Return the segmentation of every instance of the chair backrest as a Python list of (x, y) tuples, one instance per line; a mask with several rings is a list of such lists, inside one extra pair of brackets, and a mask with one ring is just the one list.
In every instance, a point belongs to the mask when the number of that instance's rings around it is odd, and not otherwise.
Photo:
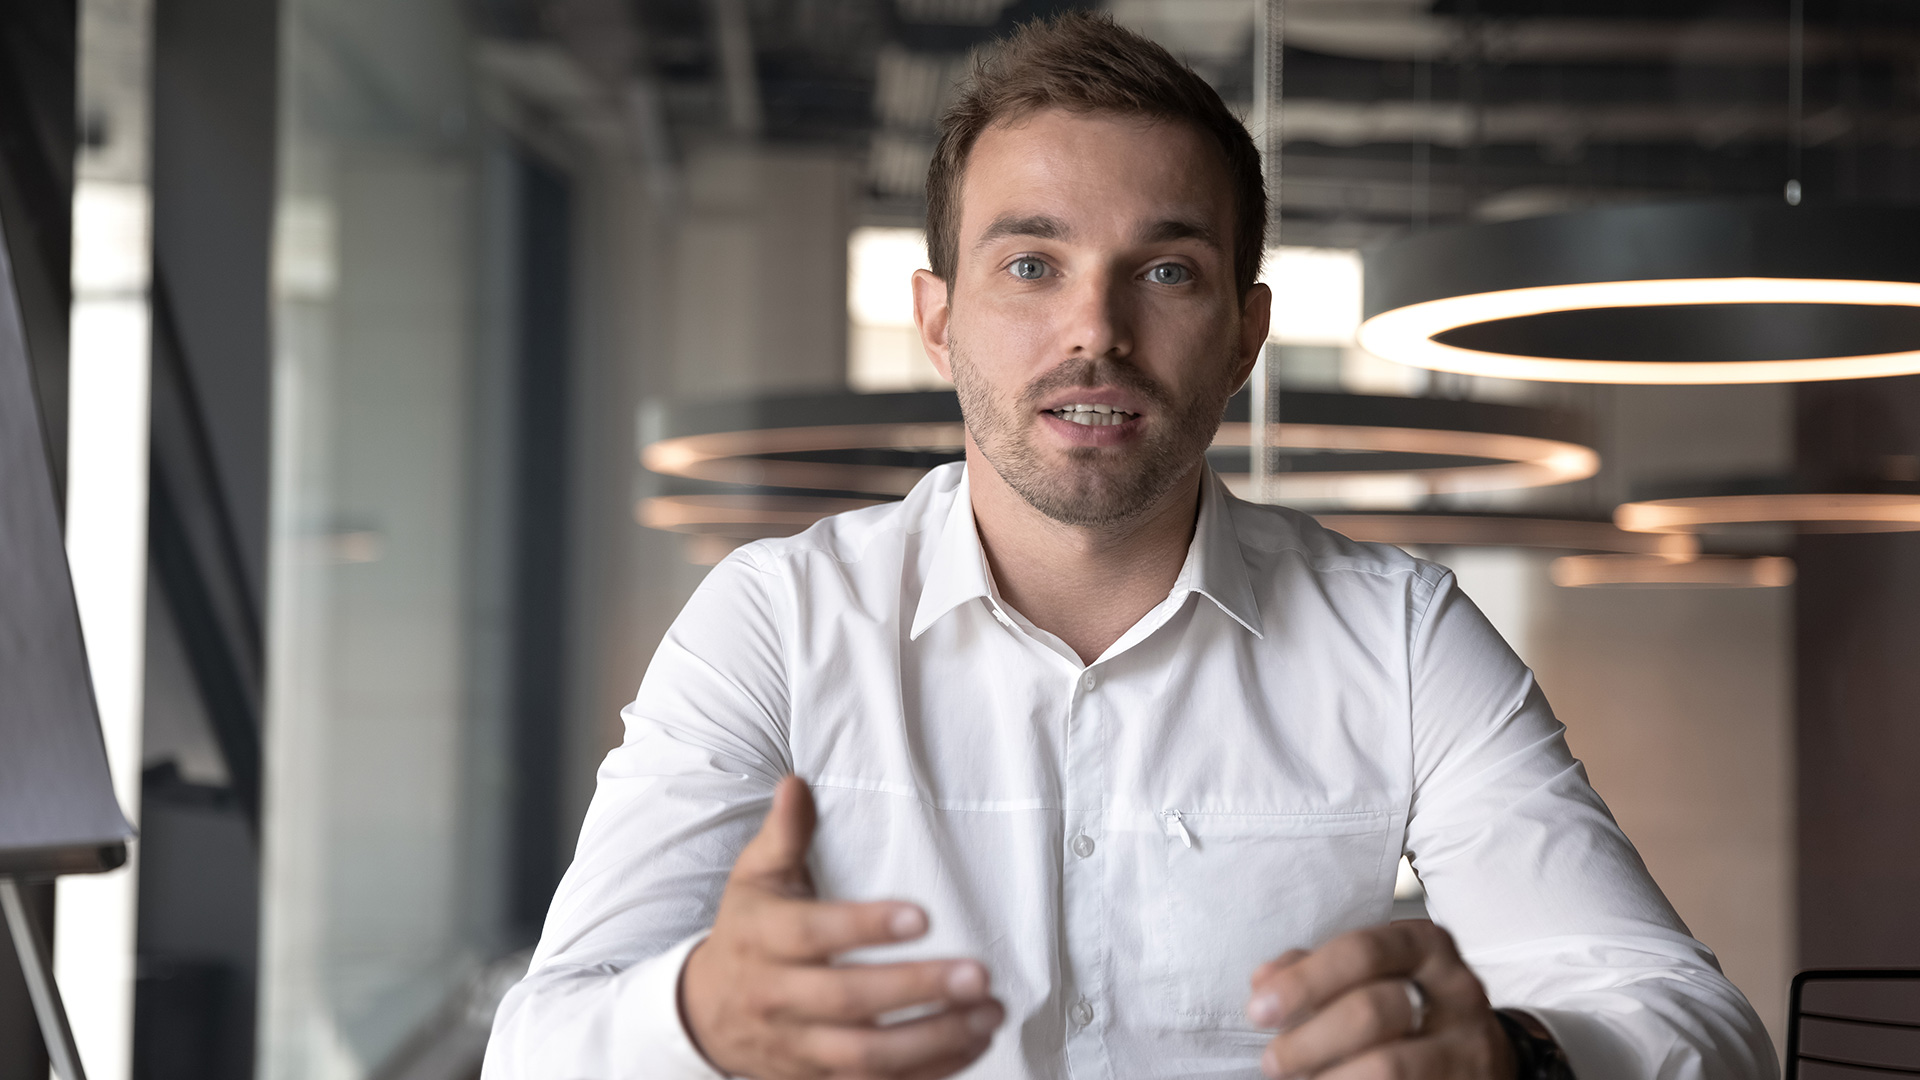
[(1868, 969), (1833, 969), (1804, 971), (1792, 979), (1785, 1080), (1859, 1080), (1904, 1076), (1920, 1077), (1920, 970)]

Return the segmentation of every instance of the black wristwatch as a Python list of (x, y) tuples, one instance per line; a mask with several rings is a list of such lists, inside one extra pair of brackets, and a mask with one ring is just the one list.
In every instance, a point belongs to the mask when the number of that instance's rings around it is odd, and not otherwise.
[(1516, 1080), (1576, 1080), (1564, 1052), (1543, 1025), (1533, 1016), (1518, 1010), (1496, 1009), (1495, 1015), (1510, 1041), (1516, 1061)]

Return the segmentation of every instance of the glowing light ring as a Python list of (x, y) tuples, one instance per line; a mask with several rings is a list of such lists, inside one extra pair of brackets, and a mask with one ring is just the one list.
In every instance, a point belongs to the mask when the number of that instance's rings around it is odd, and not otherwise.
[[(1414, 512), (1337, 512), (1314, 515), (1322, 524), (1355, 540), (1410, 546), (1432, 545), (1479, 546), (1622, 553), (1669, 563), (1690, 561), (1698, 556), (1698, 542), (1690, 535), (1625, 532), (1606, 522), (1579, 519)], [(785, 496), (752, 494), (660, 495), (641, 500), (635, 507), (636, 520), (648, 527), (712, 541), (726, 540), (738, 542), (797, 533), (829, 515), (873, 505), (884, 501), (820, 496)]]
[(1811, 493), (1708, 496), (1623, 503), (1615, 509), (1615, 524), (1625, 531), (1649, 533), (1692, 533), (1719, 526), (1772, 523), (1801, 524), (1811, 531), (1856, 532), (1920, 531), (1920, 495), (1856, 493)]
[(1783, 587), (1793, 583), (1797, 569), (1791, 559), (1775, 556), (1704, 555), (1685, 560), (1672, 560), (1655, 556), (1628, 554), (1570, 555), (1555, 559), (1548, 569), (1551, 580), (1558, 586), (1574, 588), (1615, 587), (1689, 587), (1756, 588)]
[(751, 494), (653, 496), (642, 500), (635, 507), (635, 519), (644, 526), (665, 531), (743, 539), (787, 535), (804, 530), (825, 516), (878, 504), (885, 501), (817, 496), (774, 496)]
[(1920, 282), (1760, 277), (1719, 277), (1618, 281), (1529, 287), (1440, 298), (1386, 310), (1364, 321), (1358, 332), (1359, 345), (1377, 356), (1414, 367), (1480, 376), (1541, 381), (1622, 384), (1681, 384), (1799, 382), (1920, 374), (1920, 350), (1867, 355), (1761, 361), (1676, 362), (1583, 360), (1501, 353), (1457, 347), (1432, 340), (1440, 334), (1481, 323), (1571, 310), (1764, 303), (1920, 307)]
[(652, 472), (687, 478), (757, 486), (869, 492), (903, 497), (925, 473), (912, 467), (768, 460), (752, 455), (854, 449), (934, 449), (955, 452), (963, 445), (964, 426), (956, 422), (914, 422), (910, 423), (871, 423), (754, 429), (679, 436), (652, 442), (641, 450), (641, 463)]
[(1418, 512), (1332, 513), (1315, 514), (1321, 524), (1352, 539), (1401, 545), (1484, 546), (1636, 554), (1673, 562), (1690, 559), (1698, 554), (1698, 541), (1691, 535), (1626, 532), (1606, 522), (1574, 519)]
[[(1313, 423), (1280, 424), (1276, 444), (1291, 449), (1440, 455), (1488, 460), (1488, 464), (1418, 469), (1305, 472), (1279, 478), (1280, 493), (1293, 498), (1337, 497), (1350, 486), (1399, 480), (1428, 493), (1492, 491), (1567, 483), (1586, 478), (1599, 471), (1599, 456), (1590, 448), (1571, 442), (1526, 435), (1441, 429)], [(963, 425), (946, 422), (852, 424), (759, 429), (678, 436), (649, 443), (641, 452), (642, 463), (653, 472), (686, 478), (767, 487), (903, 495), (925, 474), (922, 469), (900, 466), (770, 460), (753, 455), (876, 448), (958, 451), (962, 444)], [(1251, 444), (1251, 426), (1243, 421), (1223, 423), (1213, 445), (1242, 448)]]

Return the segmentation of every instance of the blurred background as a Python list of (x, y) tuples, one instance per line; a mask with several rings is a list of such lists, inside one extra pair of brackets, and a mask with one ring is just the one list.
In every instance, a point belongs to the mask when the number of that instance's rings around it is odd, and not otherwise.
[[(923, 185), (936, 119), (972, 49), (1036, 14), (1099, 7), (1178, 53), (1270, 139), (1279, 209), (1267, 267), (1280, 312), (1257, 400), (1235, 405), (1240, 442), (1215, 457), (1242, 490), (1292, 502), (1451, 565), (1543, 683), (1595, 783), (1688, 923), (1783, 1039), (1789, 977), (1804, 966), (1920, 964), (1920, 541), (1909, 531), (1808, 531), (1781, 520), (1705, 539), (1711, 573), (1646, 568), (1666, 540), (1612, 527), (1615, 507), (1654, 494), (1724, 495), (1760, 478), (1866, 476), (1896, 488), (1920, 479), (1920, 378), (1671, 386), (1511, 380), (1406, 367), (1358, 347), (1368, 255), (1449, 228), (1698, 200), (1807, 208), (1920, 204), (1920, 9), (1899, 0), (1290, 0), (1280, 48), (1262, 0), (42, 0), (0, 8), (0, 211), (60, 479), (110, 755), (140, 839), (127, 869), (31, 889), (95, 1080), (473, 1078), (495, 1001), (523, 969), (620, 718), (662, 633), (709, 566), (738, 543), (888, 497), (957, 451), (957, 410), (917, 348), (905, 279), (922, 261)], [(1499, 482), (1434, 480), (1485, 461), (1458, 447), (1362, 445), (1336, 432), (1384, 427), (1548, 438), (1556, 466)], [(12, 955), (0, 955), (0, 1079), (46, 1077), (46, 1062)], [(1248, 474), (1263, 408), (1324, 431)], [(82, 525), (121, 558), (116, 595), (91, 600)]]

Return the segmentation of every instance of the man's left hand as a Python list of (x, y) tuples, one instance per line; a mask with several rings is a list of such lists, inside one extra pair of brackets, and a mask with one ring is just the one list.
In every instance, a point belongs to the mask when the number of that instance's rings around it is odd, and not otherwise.
[[(1460, 957), (1449, 933), (1426, 920), (1405, 920), (1349, 932), (1310, 952), (1294, 949), (1255, 971), (1247, 1014), (1257, 1026), (1281, 1029), (1264, 1053), (1260, 1067), (1268, 1077), (1314, 1077), (1320, 1080), (1512, 1080), (1516, 1071), (1511, 1045), (1489, 1003), (1482, 985)], [(1424, 1016), (1417, 1015), (1416, 1000), (1424, 1000)]]

